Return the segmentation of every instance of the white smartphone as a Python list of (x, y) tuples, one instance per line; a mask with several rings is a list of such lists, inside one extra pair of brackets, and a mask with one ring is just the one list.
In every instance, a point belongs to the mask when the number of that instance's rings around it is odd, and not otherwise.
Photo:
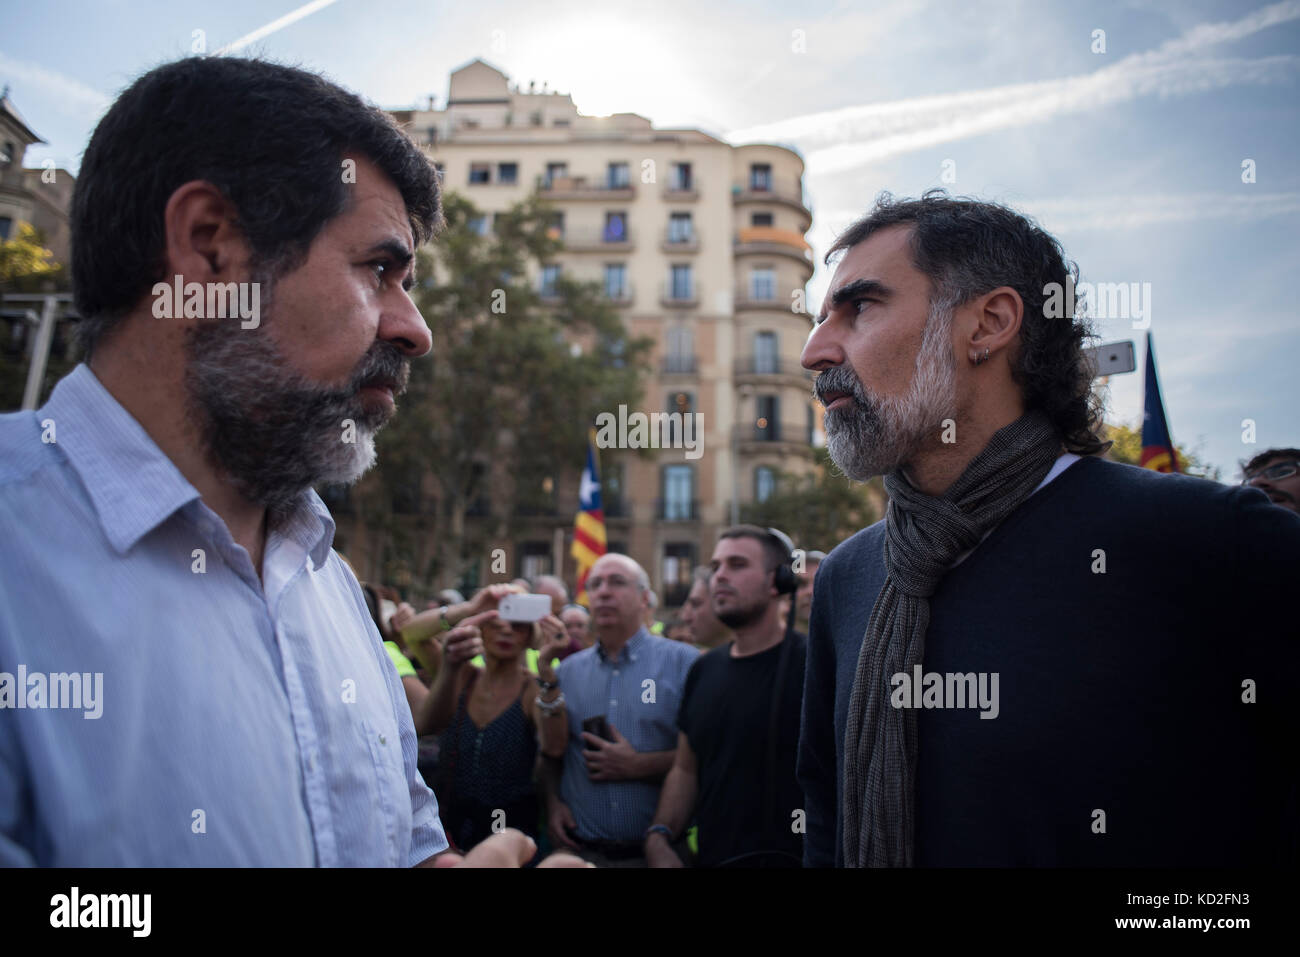
[(522, 594), (514, 593), (503, 597), (498, 606), (501, 619), (512, 622), (536, 622), (551, 613), (552, 599), (547, 595)]
[(1099, 345), (1087, 350), (1091, 355), (1091, 359), (1095, 369), (1094, 377), (1122, 374), (1135, 371), (1136, 366), (1134, 345), (1132, 341), (1121, 341)]

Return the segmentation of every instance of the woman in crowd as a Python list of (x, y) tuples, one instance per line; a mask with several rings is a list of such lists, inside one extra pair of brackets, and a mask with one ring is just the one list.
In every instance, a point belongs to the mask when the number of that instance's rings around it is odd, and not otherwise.
[[(538, 747), (537, 679), (527, 668), (525, 651), (544, 633), (539, 659), (548, 663), (569, 640), (557, 620), (545, 629), (530, 623), (504, 621), (495, 610), (473, 616), (445, 634), (442, 665), (426, 705), (426, 727), (433, 733), (441, 732), (438, 781), (435, 787), (445, 833), (456, 848), (465, 852), (503, 826), (518, 828), (536, 839), (538, 833), (539, 807), (533, 776)], [(484, 664), (481, 668), (469, 663), (481, 651)], [(544, 677), (555, 680), (548, 665)]]

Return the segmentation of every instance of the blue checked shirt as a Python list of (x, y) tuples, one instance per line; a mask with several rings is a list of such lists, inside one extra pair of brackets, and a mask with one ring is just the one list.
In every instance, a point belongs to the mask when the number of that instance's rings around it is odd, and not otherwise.
[(579, 837), (589, 840), (641, 841), (657, 807), (661, 783), (646, 781), (591, 781), (581, 754), (586, 746), (581, 737), (583, 720), (603, 714), (636, 751), (660, 751), (676, 749), (678, 732), (676, 720), (687, 673), (700, 654), (693, 646), (656, 636), (641, 628), (621, 649), (616, 659), (608, 659), (600, 642), (564, 659), (556, 673), (566, 700), (569, 736), (561, 782), (561, 796), (574, 816)]
[(58, 385), (45, 408), (0, 417), (0, 674), (102, 673), (100, 716), (74, 708), (16, 707), (13, 698), (0, 698), (0, 865), (409, 866), (447, 848), (433, 795), (417, 773), (417, 741), (405, 695), (352, 574), (331, 547), (335, 524), (314, 492), (305, 492), (290, 518), (268, 533), (261, 582), (246, 552), (142, 428), (109, 394), (86, 365), (80, 365)]

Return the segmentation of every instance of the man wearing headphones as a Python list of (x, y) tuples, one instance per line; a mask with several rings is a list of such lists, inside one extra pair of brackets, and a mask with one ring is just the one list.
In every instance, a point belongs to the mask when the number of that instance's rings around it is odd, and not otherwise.
[(671, 846), (690, 822), (693, 810), (699, 826), (697, 866), (798, 867), (802, 856), (803, 798), (795, 777), (806, 638), (792, 629), (783, 632), (781, 604), (799, 587), (791, 565), (793, 546), (780, 531), (739, 524), (723, 532), (712, 556), (710, 587), (712, 611), (734, 633), (734, 640), (702, 654), (688, 672), (678, 715), (678, 744), (673, 765), (664, 782), (656, 815), (646, 834), (646, 859), (651, 867), (680, 867), (683, 863)]

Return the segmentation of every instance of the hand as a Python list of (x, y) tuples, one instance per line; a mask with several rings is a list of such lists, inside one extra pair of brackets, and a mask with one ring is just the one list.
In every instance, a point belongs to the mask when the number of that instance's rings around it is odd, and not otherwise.
[(606, 741), (588, 732), (583, 732), (581, 736), (590, 748), (582, 751), (590, 779), (600, 781), (630, 780), (638, 777), (638, 753), (618, 731), (612, 722), (609, 726), (610, 733), (615, 737), (613, 741)]
[(464, 609), (461, 620), (480, 613), (498, 608), (501, 599), (511, 593), (521, 593), (522, 589), (510, 584), (496, 584), (487, 586), (479, 591), (464, 605), (458, 607)]
[(415, 609), (408, 603), (402, 602), (397, 607), (393, 614), (389, 617), (387, 625), (390, 632), (394, 633), (399, 632), (415, 617), (416, 613)]
[[(510, 827), (481, 841), (463, 857), (453, 853), (439, 855), (434, 862), (434, 868), (456, 867), (477, 868), (520, 868), (534, 857), (537, 849), (535, 842), (521, 831)], [(547, 857), (538, 867), (591, 867), (595, 866), (572, 855), (557, 853)]]
[(554, 845), (558, 847), (565, 846), (576, 850), (578, 846), (569, 835), (569, 830), (576, 830), (576, 822), (568, 806), (557, 798), (551, 805), (548, 815), (548, 832)]
[(466, 619), (459, 625), (447, 632), (443, 640), (443, 656), (446, 667), (452, 671), (459, 669), (464, 663), (483, 653), (483, 646), (481, 632), (479, 625), (485, 621), (498, 617), (498, 612), (493, 610)]
[(650, 835), (645, 846), (645, 854), (648, 867), (653, 868), (684, 868), (684, 864), (662, 833), (657, 832)]
[(542, 635), (542, 641), (538, 654), (538, 666), (539, 676), (548, 681), (554, 681), (554, 676), (551, 667), (551, 661), (559, 656), (559, 653), (567, 648), (569, 641), (567, 633), (559, 618), (553, 615), (549, 615), (539, 621), (539, 625)]

